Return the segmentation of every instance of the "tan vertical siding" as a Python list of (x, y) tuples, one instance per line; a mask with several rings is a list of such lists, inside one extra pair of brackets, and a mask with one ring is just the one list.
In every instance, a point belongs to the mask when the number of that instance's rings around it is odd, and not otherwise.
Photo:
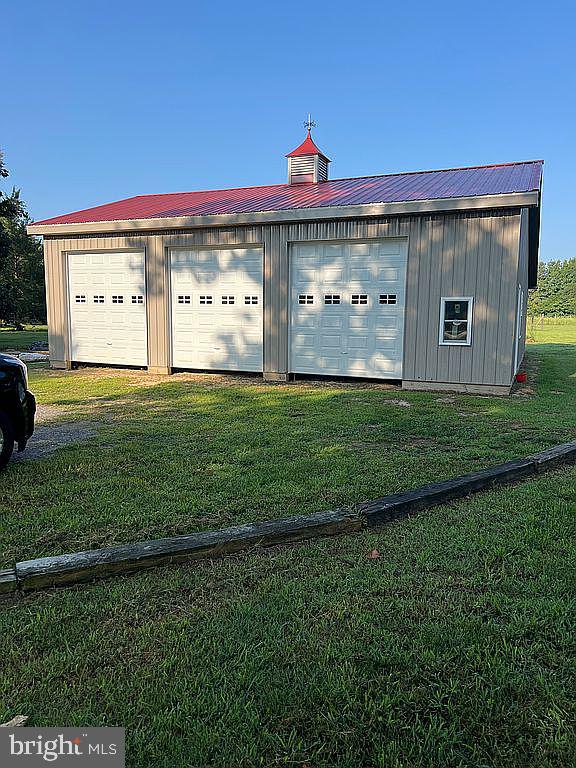
[[(464, 219), (455, 222), (454, 234), (453, 259), (451, 278), (451, 289), (452, 295), (458, 296), (469, 295), (463, 293), (465, 278), (465, 270), (467, 247), (467, 240), (469, 219)], [(455, 347), (448, 347), (449, 351), (448, 364), (448, 377), (449, 381), (461, 382), (461, 367), (462, 363), (466, 358), (459, 354), (459, 349)]]
[[(417, 321), (417, 315), (421, 307), (427, 307), (430, 295), (430, 287), (433, 274), (436, 270), (433, 261), (432, 239), (434, 228), (434, 221), (429, 217), (421, 218), (418, 230), (417, 250), (418, 258), (418, 270), (412, 270), (414, 287), (411, 291), (410, 303), (413, 307), (411, 316), (412, 328)], [(437, 344), (437, 332), (435, 335), (433, 324), (422, 332), (409, 335), (411, 349), (413, 346), (414, 356), (410, 360), (413, 368), (418, 360), (427, 363), (429, 346), (436, 350)], [(433, 363), (435, 371), (436, 359)]]
[(66, 274), (63, 255), (60, 251), (61, 241), (51, 240), (44, 240), (44, 247), (46, 286), (47, 311), (50, 355), (55, 364), (66, 362), (68, 354), (68, 316)]
[[(488, 268), (482, 277), (486, 288), (486, 294), (484, 299), (485, 309), (485, 334), (483, 354), (481, 360), (482, 366), (481, 381), (493, 380), (495, 366), (496, 352), (497, 322), (498, 324), (497, 309), (499, 305), (499, 293), (501, 281), (501, 271), (502, 251), (501, 246), (502, 224), (500, 219), (492, 218), (490, 222), (490, 236), (488, 246), (489, 261)], [(483, 289), (481, 284), (478, 288)]]
[(160, 236), (147, 238), (146, 249), (146, 281), (148, 336), (148, 360), (150, 368), (168, 368), (168, 288), (166, 278), (166, 271), (164, 261), (164, 238)]
[[(452, 277), (454, 262), (454, 245), (457, 222), (453, 216), (443, 221), (443, 244), (440, 264), (435, 266), (440, 269), (440, 296), (429, 295), (429, 321), (438, 328), (439, 324), (440, 297), (453, 295), (452, 284)], [(451, 347), (438, 345), (438, 354), (436, 374), (436, 380), (449, 381), (449, 368)], [(422, 369), (422, 361), (417, 360), (415, 369), (418, 379), (427, 378), (433, 373)], [(417, 318), (417, 328), (420, 329), (422, 319), (419, 312)]]
[(290, 322), (290, 279), (288, 251), (288, 235), (286, 226), (281, 226), (277, 228), (277, 244), (279, 255), (279, 270), (274, 280), (277, 286), (275, 313), (277, 314), (278, 354), (276, 371), (284, 371), (288, 370), (289, 348), (289, 335), (286, 331)]
[[(472, 384), (508, 385), (511, 381), (512, 340), (514, 323), (510, 314), (515, 304), (513, 297), (519, 224), (519, 215), (512, 212), (477, 214), (472, 213), (422, 218), (420, 225), (412, 224), (409, 249), (404, 378), (413, 381)], [(440, 346), (438, 342), (440, 303), (441, 296), (474, 296), (472, 343), (470, 347)]]
[(278, 357), (278, 327), (279, 321), (274, 309), (279, 302), (277, 285), (273, 279), (273, 275), (278, 269), (279, 257), (278, 253), (279, 249), (274, 241), (275, 232), (268, 226), (263, 228), (263, 250), (264, 254), (263, 275), (263, 290), (264, 304), (263, 317), (264, 331), (263, 354), (263, 364), (264, 372), (276, 372), (282, 370), (279, 366)]
[(505, 217), (503, 221), (501, 282), (500, 286), (498, 319), (496, 376), (501, 379), (508, 378), (513, 379), (515, 372), (513, 368), (515, 339), (514, 334), (516, 315), (515, 309), (517, 297), (517, 288), (516, 279), (518, 267), (518, 248), (520, 233), (520, 216), (513, 218)]
[(416, 344), (417, 336), (408, 331), (417, 324), (417, 314), (421, 309), (419, 280), (421, 253), (421, 218), (410, 223), (410, 233), (408, 247), (408, 259), (406, 281), (404, 347), (403, 376), (407, 371), (413, 370), (416, 364)]
[[(528, 292), (528, 268), (529, 246), (529, 211), (525, 207), (521, 212), (519, 247), (519, 253), (517, 283), (522, 286), (524, 293), (525, 310), (524, 311), (524, 325), (518, 351), (518, 364), (522, 361), (525, 353), (526, 331)], [(517, 313), (517, 294), (514, 308), (516, 327)], [(515, 326), (515, 337), (518, 331)]]
[[(479, 252), (480, 230), (478, 222), (473, 219), (467, 219), (465, 223), (466, 232), (465, 247), (465, 252), (463, 260), (464, 275), (463, 276), (462, 295), (466, 296), (473, 295), (477, 289), (478, 269), (478, 262), (481, 257)], [(459, 382), (464, 383), (472, 381), (472, 355), (465, 355), (460, 358)], [(474, 334), (478, 327), (475, 323), (475, 313), (474, 318), (473, 332)]]
[[(45, 239), (48, 311), (51, 352), (54, 361), (68, 360), (68, 323), (65, 252), (73, 250), (144, 248), (146, 255), (147, 309), (150, 368), (164, 369), (170, 367), (169, 276), (168, 254), (171, 247), (246, 245), (262, 245), (264, 262), (264, 372), (287, 374), (289, 341), (290, 243), (305, 240), (327, 240), (408, 237), (404, 353), (404, 378), (411, 381), (474, 384), (508, 385), (512, 377), (517, 281), (520, 245), (520, 212), (499, 211), (304, 222), (142, 233), (135, 232), (111, 237), (106, 235), (80, 236), (71, 240)], [(469, 295), (475, 297), (471, 347), (445, 347), (438, 344), (440, 297), (451, 295)], [(527, 245), (520, 257), (526, 265)]]

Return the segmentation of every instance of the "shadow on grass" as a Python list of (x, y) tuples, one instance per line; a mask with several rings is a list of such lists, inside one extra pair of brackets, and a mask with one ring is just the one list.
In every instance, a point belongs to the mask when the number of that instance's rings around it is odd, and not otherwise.
[(576, 431), (575, 359), (570, 355), (552, 354), (547, 344), (529, 351), (539, 359), (538, 384), (534, 396), (502, 398), (406, 392), (377, 387), (305, 384), (272, 386), (246, 378), (167, 379), (144, 385), (124, 376), (90, 377), (80, 372), (44, 378), (43, 389), (72, 414), (97, 426), (89, 443), (67, 446), (45, 459), (11, 464), (2, 477), (0, 532), (5, 543), (3, 558), (34, 556), (176, 534), (351, 505), (372, 498), (448, 478), (528, 454), (574, 438)]

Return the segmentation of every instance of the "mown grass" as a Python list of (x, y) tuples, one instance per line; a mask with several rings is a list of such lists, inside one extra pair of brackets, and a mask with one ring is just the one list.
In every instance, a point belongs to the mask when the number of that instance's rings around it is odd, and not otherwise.
[(33, 342), (47, 342), (48, 338), (47, 330), (47, 326), (43, 325), (25, 325), (24, 330), (20, 331), (10, 328), (4, 327), (0, 327), (0, 352), (8, 350), (19, 351), (23, 351), (28, 349)]
[(527, 338), (530, 343), (538, 343), (576, 344), (576, 317), (529, 317), (527, 323)]
[[(0, 721), (20, 712), (29, 715), (32, 726), (120, 725), (127, 727), (128, 765), (134, 768), (292, 766), (320, 768), (482, 768), (569, 768), (575, 763), (573, 620), (574, 597), (576, 472), (573, 468), (431, 511), (371, 533), (339, 537), (188, 566), (161, 569), (94, 584), (7, 599), (0, 606)], [(366, 555), (375, 548), (381, 555), (374, 560)]]
[[(0, 722), (22, 712), (33, 726), (126, 726), (129, 768), (215, 768), (273, 766), (344, 768), (570, 768), (576, 763), (574, 629), (576, 549), (576, 469), (570, 468), (429, 511), (382, 529), (171, 568), (167, 567), (93, 584), (4, 599), (0, 604)], [(134, 533), (193, 527), (235, 519), (313, 509), (309, 494), (316, 493), (319, 506), (357, 498), (514, 455), (575, 435), (575, 348), (544, 345), (531, 349), (530, 381), (535, 393), (509, 398), (445, 397), (345, 385), (268, 387), (252, 382), (172, 380), (149, 386), (142, 376), (84, 371), (68, 374), (34, 372), (34, 385), (42, 400), (88, 412), (102, 405), (113, 418), (92, 445), (67, 449), (30, 467), (13, 465), (2, 478), (3, 540), (14, 554), (35, 548), (63, 550), (71, 543), (126, 537)]]
[(57, 405), (102, 422), (97, 435), (88, 442), (64, 448), (46, 460), (11, 464), (2, 477), (0, 489), (0, 535), (3, 564), (19, 559), (146, 538), (159, 537), (354, 504), (383, 494), (407, 489), (524, 455), (573, 438), (576, 432), (576, 355), (570, 346), (543, 345), (532, 348), (532, 367), (538, 366), (538, 384), (531, 373), (534, 394), (494, 398), (404, 392), (394, 388), (340, 384), (274, 386), (247, 379), (194, 378), (184, 375), (155, 382), (145, 375), (87, 369), (74, 372), (31, 371), (31, 385), (40, 403)]

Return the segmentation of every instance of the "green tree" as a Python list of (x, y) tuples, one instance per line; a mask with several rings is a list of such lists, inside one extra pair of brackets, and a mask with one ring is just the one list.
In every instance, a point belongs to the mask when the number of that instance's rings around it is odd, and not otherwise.
[(4, 161), (4, 154), (1, 150), (0, 153), (0, 178), (5, 177), (3, 178), (8, 177), (9, 173), (7, 169), (6, 168)]
[[(27, 213), (25, 205), (20, 198), (20, 191), (14, 188), (9, 196), (0, 191), (0, 324), (14, 325), (19, 327), (25, 322), (45, 322), (46, 315), (43, 258), (41, 242), (27, 234), (26, 227), (31, 220)], [(0, 151), (0, 177), (6, 178), (8, 174), (4, 161), (3, 153)]]
[(538, 288), (530, 293), (528, 305), (528, 313), (532, 315), (561, 316), (576, 315), (576, 257), (565, 261), (540, 262), (538, 269)]

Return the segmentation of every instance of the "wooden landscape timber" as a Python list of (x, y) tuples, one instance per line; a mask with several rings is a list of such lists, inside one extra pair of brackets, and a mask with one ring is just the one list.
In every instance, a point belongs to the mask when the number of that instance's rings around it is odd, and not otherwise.
[(486, 490), (493, 486), (524, 478), (535, 473), (535, 458), (529, 458), (512, 461), (487, 469), (474, 472), (442, 482), (430, 484), (411, 491), (389, 495), (379, 499), (361, 504), (357, 507), (366, 520), (368, 527), (377, 526), (406, 515), (462, 497), (481, 490)]
[(253, 547), (292, 542), (315, 537), (359, 530), (363, 525), (359, 515), (349, 510), (320, 511), (311, 515), (237, 526), (219, 530), (161, 539), (36, 559), (17, 563), (15, 569), (18, 586), (25, 589), (62, 584), (120, 573), (126, 571), (189, 559), (212, 558)]
[(393, 494), (371, 501), (359, 504), (353, 509), (341, 509), (320, 512), (310, 515), (237, 526), (219, 530), (129, 544), (19, 562), (13, 568), (0, 570), (0, 593), (29, 590), (73, 583), (185, 560), (216, 557), (252, 548), (268, 546), (357, 531), (369, 527), (375, 527), (419, 511), (499, 485), (515, 482), (576, 460), (576, 440), (543, 451), (525, 458), (511, 461), (449, 480), (424, 486), (408, 492)]

